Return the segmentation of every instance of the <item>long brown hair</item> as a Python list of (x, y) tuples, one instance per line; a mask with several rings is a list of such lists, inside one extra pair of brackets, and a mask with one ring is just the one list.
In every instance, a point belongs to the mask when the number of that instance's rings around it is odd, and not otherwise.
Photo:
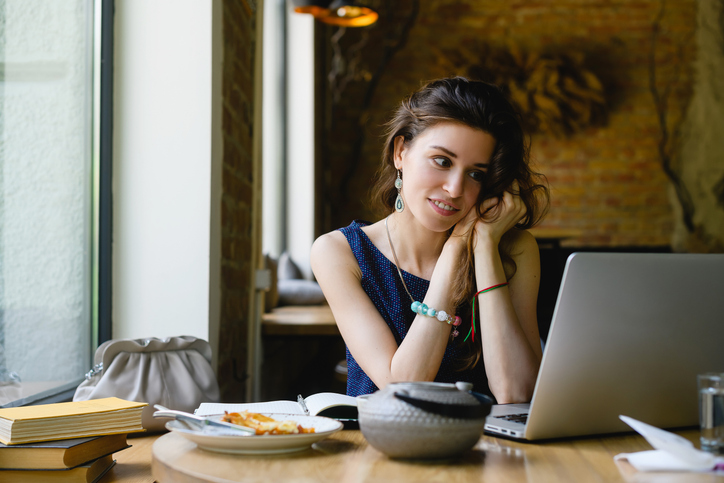
[[(458, 122), (490, 134), (497, 141), (495, 146), (477, 203), (478, 216), (484, 217), (479, 208), (486, 199), (500, 197), (517, 180), (519, 188), (518, 194), (526, 207), (526, 215), (514, 228), (523, 230), (531, 228), (543, 217), (548, 205), (549, 193), (543, 176), (529, 167), (529, 142), (519, 115), (498, 87), (485, 82), (469, 80), (463, 77), (441, 79), (430, 82), (401, 102), (390, 121), (386, 124), (385, 141), (381, 164), (371, 191), (371, 198), (383, 215), (392, 212), (397, 193), (394, 183), (397, 173), (394, 164), (394, 140), (401, 135), (407, 145), (428, 128), (442, 122)], [(453, 306), (461, 307), (471, 300), (476, 291), (472, 245), (473, 237), (469, 237), (468, 249), (459, 262), (458, 276), (451, 286)], [(500, 242), (499, 249), (508, 280), (515, 274), (516, 267), (512, 257), (509, 231)], [(464, 368), (475, 366), (480, 358), (481, 348), (479, 343), (470, 348), (471, 357), (465, 360)], [(498, 210), (495, 206), (485, 214), (485, 220), (493, 220), (499, 215)]]

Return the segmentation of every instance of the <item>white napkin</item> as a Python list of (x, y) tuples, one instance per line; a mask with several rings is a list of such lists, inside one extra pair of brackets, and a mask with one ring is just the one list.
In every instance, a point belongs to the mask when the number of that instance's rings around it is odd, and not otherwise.
[(622, 415), (620, 419), (626, 423), (645, 438), (655, 449), (633, 453), (622, 453), (615, 456), (613, 460), (625, 459), (636, 469), (640, 471), (684, 471), (705, 472), (714, 471), (724, 473), (724, 458), (716, 456), (712, 454), (698, 449), (688, 440), (675, 434)]

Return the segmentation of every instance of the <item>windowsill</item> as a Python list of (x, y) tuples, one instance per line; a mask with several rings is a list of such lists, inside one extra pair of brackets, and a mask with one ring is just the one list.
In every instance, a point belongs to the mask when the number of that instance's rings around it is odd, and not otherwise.
[(0, 408), (12, 407), (70, 401), (77, 387), (83, 379), (72, 381), (58, 381), (26, 382), (4, 385), (0, 385)]

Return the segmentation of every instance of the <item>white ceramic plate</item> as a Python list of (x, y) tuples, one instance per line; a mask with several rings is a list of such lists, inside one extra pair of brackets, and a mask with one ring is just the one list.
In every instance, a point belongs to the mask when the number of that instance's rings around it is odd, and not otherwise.
[(192, 430), (179, 421), (173, 420), (166, 423), (166, 428), (197, 444), (199, 448), (210, 451), (237, 454), (263, 454), (286, 453), (300, 451), (307, 449), (314, 443), (325, 438), (342, 429), (342, 423), (336, 420), (324, 417), (270, 413), (261, 413), (278, 421), (292, 420), (306, 428), (314, 427), (315, 433), (306, 433), (286, 435), (248, 435), (229, 429), (216, 429)]

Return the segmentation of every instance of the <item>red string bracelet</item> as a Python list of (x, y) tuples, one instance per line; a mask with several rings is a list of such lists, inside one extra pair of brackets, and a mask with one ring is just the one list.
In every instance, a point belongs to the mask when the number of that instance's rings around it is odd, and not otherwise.
[(508, 282), (504, 282), (506, 283), (497, 284), (481, 290), (476, 293), (473, 298), (472, 305), (471, 328), (467, 336), (465, 337), (464, 342), (469, 338), (472, 332), (472, 340), (474, 343), (475, 337), (474, 339), (475, 333), (475, 306), (478, 294), (479, 295), (508, 285)]

